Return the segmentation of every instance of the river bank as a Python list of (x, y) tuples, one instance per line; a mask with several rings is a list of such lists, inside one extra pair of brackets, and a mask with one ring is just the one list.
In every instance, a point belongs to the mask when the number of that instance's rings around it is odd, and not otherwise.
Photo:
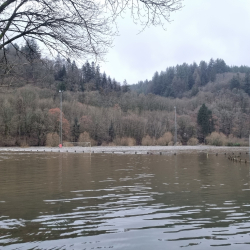
[(157, 154), (168, 155), (180, 153), (198, 153), (202, 152), (212, 154), (238, 153), (249, 153), (249, 147), (221, 147), (202, 145), (196, 146), (130, 146), (105, 146), (83, 147), (61, 147), (63, 148), (55, 147), (24, 147), (26, 148), (20, 147), (1, 147), (0, 152), (42, 152), (78, 153), (103, 153), (126, 154)]

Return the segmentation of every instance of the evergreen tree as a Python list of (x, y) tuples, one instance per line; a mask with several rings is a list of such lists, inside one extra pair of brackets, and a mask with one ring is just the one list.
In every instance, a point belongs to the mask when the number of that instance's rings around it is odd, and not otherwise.
[(77, 142), (80, 135), (80, 124), (77, 118), (75, 118), (74, 121), (74, 123), (72, 127), (71, 134), (72, 132), (73, 141), (76, 142)]
[(216, 71), (216, 73), (224, 73), (229, 71), (228, 68), (228, 67), (223, 59), (217, 59), (215, 63)]
[(159, 73), (156, 71), (152, 79), (152, 87), (151, 92), (157, 95), (161, 95), (161, 92), (160, 79)]
[(84, 66), (83, 71), (84, 82), (87, 83), (89, 83), (92, 78), (93, 78), (92, 73), (91, 67), (88, 61), (87, 61)]
[(210, 59), (210, 61), (208, 65), (208, 80), (214, 82), (216, 78), (216, 74), (215, 61), (212, 59)]
[(230, 88), (233, 89), (235, 88), (238, 89), (240, 88), (241, 82), (238, 72), (236, 78), (235, 76), (231, 79), (230, 84)]
[(192, 89), (193, 85), (195, 84), (195, 80), (193, 76), (194, 73), (196, 68), (198, 67), (196, 63), (193, 63), (193, 64), (189, 66), (188, 71), (188, 90)]
[(206, 62), (205, 61), (201, 61), (199, 66), (200, 70), (200, 76), (201, 84), (202, 86), (206, 84), (207, 82), (208, 84), (207, 70), (208, 66)]
[(113, 140), (115, 137), (115, 131), (113, 122), (112, 120), (109, 128), (109, 133), (110, 141), (114, 141)]
[(123, 93), (128, 92), (130, 91), (130, 90), (128, 85), (126, 79), (125, 79), (122, 86), (122, 92), (125, 92)]
[(112, 90), (112, 81), (110, 77), (111, 76), (108, 76), (107, 81), (107, 90), (110, 91)]
[(198, 136), (201, 142), (204, 142), (206, 136), (213, 131), (213, 126), (212, 111), (207, 108), (205, 104), (203, 104), (199, 110), (198, 113), (197, 118), (197, 122), (200, 128), (200, 135)]
[(28, 61), (32, 62), (36, 59), (40, 59), (41, 57), (41, 53), (39, 47), (37, 43), (34, 39), (26, 39), (26, 42), (24, 47), (22, 47), (21, 51), (24, 53)]
[(105, 72), (102, 74), (101, 83), (101, 85), (102, 89), (106, 89), (107, 87), (107, 76)]
[(113, 78), (112, 85), (113, 83), (113, 88), (115, 92), (120, 92), (121, 91), (121, 87), (119, 82), (118, 82), (114, 79)]
[(168, 96), (173, 96), (173, 91), (171, 85), (172, 87), (172, 83), (175, 76), (175, 67), (170, 67), (166, 69), (165, 80), (164, 90), (163, 95), (167, 97)]
[(68, 62), (68, 67), (67, 72), (68, 70), (67, 77), (67, 86), (70, 91), (77, 91), (79, 90), (80, 80), (79, 71), (77, 66), (74, 60), (71, 64), (69, 63)]
[(96, 73), (96, 69), (95, 64), (93, 61), (91, 64), (91, 78), (94, 78)]
[(58, 72), (55, 73), (55, 80), (58, 81), (63, 81), (65, 78), (67, 74), (66, 71), (65, 65), (62, 65), (62, 68), (59, 69)]
[(245, 73), (244, 85), (244, 89), (247, 94), (250, 95), (250, 73), (248, 70), (246, 74)]
[(100, 91), (98, 90), (100, 90), (101, 82), (101, 76), (99, 64), (96, 68), (95, 73), (95, 84), (96, 90)]

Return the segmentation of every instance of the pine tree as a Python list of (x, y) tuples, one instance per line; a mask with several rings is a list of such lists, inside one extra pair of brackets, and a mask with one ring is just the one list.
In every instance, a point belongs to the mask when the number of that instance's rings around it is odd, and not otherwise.
[(80, 135), (80, 124), (77, 118), (75, 118), (74, 121), (74, 123), (72, 127), (71, 134), (72, 132), (73, 141), (76, 142), (77, 142)]
[(214, 82), (216, 78), (216, 75), (215, 62), (213, 59), (210, 59), (210, 61), (208, 65), (208, 80)]
[(96, 69), (95, 64), (93, 61), (91, 64), (91, 78), (94, 78), (96, 73)]
[(199, 66), (200, 70), (200, 75), (201, 85), (204, 86), (207, 82), (208, 84), (207, 70), (208, 66), (206, 62), (205, 61), (201, 61)]
[(103, 90), (107, 88), (107, 76), (105, 72), (102, 74), (101, 85)]
[(193, 76), (194, 73), (196, 68), (198, 67), (196, 63), (193, 63), (193, 64), (189, 66), (188, 73), (188, 88), (189, 90), (192, 89), (193, 85), (195, 84), (195, 80)]
[(109, 128), (109, 133), (110, 141), (114, 141), (113, 140), (115, 137), (115, 131), (113, 122), (112, 120)]
[(83, 71), (84, 75), (84, 82), (86, 83), (90, 82), (90, 81), (92, 78), (92, 72), (91, 67), (88, 61), (85, 63), (84, 72)]
[(37, 43), (34, 39), (27, 39), (24, 47), (22, 47), (21, 51), (24, 53), (28, 61), (32, 62), (36, 59), (40, 59), (41, 55), (41, 53), (39, 47)]
[(160, 95), (161, 93), (160, 78), (159, 73), (156, 71), (152, 79), (152, 90), (151, 88), (152, 93), (157, 94), (155, 95)]
[(204, 142), (205, 137), (210, 133), (213, 131), (213, 126), (212, 111), (207, 108), (205, 104), (203, 104), (199, 110), (198, 113), (197, 118), (197, 122), (200, 128), (200, 133), (202, 133), (198, 136), (201, 142)]
[(125, 79), (122, 86), (122, 92), (125, 92), (123, 93), (128, 92), (130, 91), (130, 90), (128, 85), (126, 79)]
[(112, 81), (110, 77), (111, 76), (108, 76), (107, 81), (107, 88), (108, 92), (112, 90)]
[(248, 70), (246, 74), (245, 73), (244, 85), (244, 89), (247, 94), (250, 95), (250, 73)]
[(95, 86), (96, 90), (100, 90), (101, 81), (101, 77), (100, 68), (98, 64), (95, 71)]
[(231, 79), (230, 84), (230, 88), (232, 89), (237, 88), (235, 89), (239, 89), (241, 84), (241, 80), (239, 75), (238, 72), (236, 78), (235, 76)]

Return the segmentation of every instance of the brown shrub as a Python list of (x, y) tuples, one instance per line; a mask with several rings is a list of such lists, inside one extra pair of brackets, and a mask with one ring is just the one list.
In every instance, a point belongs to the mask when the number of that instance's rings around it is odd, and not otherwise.
[(116, 144), (114, 145), (121, 146), (135, 146), (136, 144), (136, 140), (134, 138), (128, 137), (124, 137), (120, 138), (115, 138), (115, 140), (113, 142)]
[(170, 132), (166, 132), (163, 136), (157, 139), (156, 144), (156, 145), (167, 146), (172, 140), (173, 136)]
[(17, 146), (25, 148), (25, 147), (29, 147), (29, 143), (28, 145), (27, 141), (25, 137), (18, 137), (16, 140), (16, 144)]
[(192, 138), (189, 139), (187, 143), (187, 145), (189, 145), (193, 146), (198, 145), (198, 141), (199, 142), (197, 138), (192, 137)]
[(144, 146), (154, 146), (155, 144), (155, 140), (154, 136), (153, 138), (148, 135), (147, 135), (143, 137), (142, 140), (141, 145)]
[(46, 136), (46, 146), (53, 147), (55, 147), (59, 145), (59, 135), (56, 133), (48, 133)]
[(213, 131), (210, 135), (205, 138), (206, 144), (211, 145), (217, 146), (221, 146), (226, 145), (227, 139), (227, 137), (222, 133), (214, 132)]
[(96, 146), (97, 144), (97, 142), (90, 137), (89, 133), (85, 131), (86, 132), (81, 133), (79, 137), (78, 142), (90, 142), (91, 144), (91, 146)]

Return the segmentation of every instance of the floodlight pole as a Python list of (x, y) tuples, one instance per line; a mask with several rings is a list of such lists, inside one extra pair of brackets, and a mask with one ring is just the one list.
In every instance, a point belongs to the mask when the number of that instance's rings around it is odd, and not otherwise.
[(175, 127), (174, 140), (174, 145), (176, 145), (177, 141), (177, 130), (176, 117), (176, 107), (174, 107), (175, 113)]
[(62, 92), (64, 91), (60, 90), (59, 91), (60, 95), (61, 93), (60, 98), (60, 138), (59, 145), (63, 146), (62, 145)]

